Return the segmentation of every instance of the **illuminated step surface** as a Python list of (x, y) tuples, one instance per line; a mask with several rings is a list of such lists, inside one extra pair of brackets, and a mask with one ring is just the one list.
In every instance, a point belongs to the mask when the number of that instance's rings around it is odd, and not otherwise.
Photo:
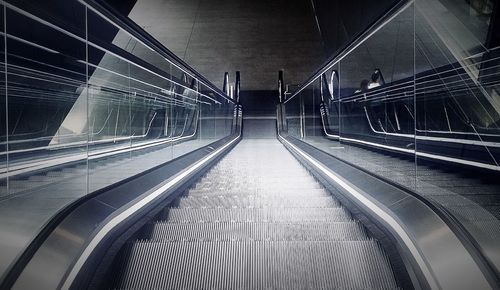
[(128, 243), (115, 262), (114, 288), (131, 289), (319, 289), (344, 288), (385, 289), (398, 288), (388, 259), (377, 241), (368, 237), (364, 228), (310, 175), (277, 140), (244, 140), (206, 174), (196, 185), (164, 211), (163, 218), (147, 226), (148, 238)]

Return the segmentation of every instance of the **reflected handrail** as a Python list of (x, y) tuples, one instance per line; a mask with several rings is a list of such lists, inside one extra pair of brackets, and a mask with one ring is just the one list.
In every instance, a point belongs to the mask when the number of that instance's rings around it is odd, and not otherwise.
[(126, 31), (142, 42), (148, 47), (164, 56), (167, 61), (173, 60), (172, 64), (180, 69), (185, 73), (196, 79), (201, 83), (216, 93), (220, 96), (233, 103), (236, 103), (231, 98), (203, 76), (181, 59), (174, 54), (158, 41), (146, 32), (138, 25), (128, 18), (115, 12), (114, 8), (104, 1), (98, 0), (80, 0), (78, 1), (102, 17), (109, 20), (114, 25)]
[(330, 59), (320, 66), (318, 70), (300, 86), (297, 90), (292, 93), (290, 97), (286, 99), (284, 103), (287, 103), (310, 85), (322, 75), (333, 67), (345, 57), (353, 51), (364, 42), (367, 40), (387, 23), (388, 23), (402, 12), (414, 2), (414, 0), (400, 0), (395, 3), (380, 17), (370, 25), (350, 42), (336, 52)]

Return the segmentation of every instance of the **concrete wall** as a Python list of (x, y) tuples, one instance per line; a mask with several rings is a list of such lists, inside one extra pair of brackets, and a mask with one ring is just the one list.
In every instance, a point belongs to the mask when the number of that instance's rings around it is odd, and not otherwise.
[(223, 73), (227, 71), (232, 72), (230, 81), (234, 82), (234, 71), (240, 70), (242, 77), (241, 90), (276, 90), (277, 71), (283, 68), (286, 72), (287, 83), (301, 84), (323, 62), (323, 53), (321, 40), (309, 0), (171, 0), (167, 1), (157, 0), (138, 0), (128, 17), (132, 19), (176, 54), (218, 86), (222, 87)]

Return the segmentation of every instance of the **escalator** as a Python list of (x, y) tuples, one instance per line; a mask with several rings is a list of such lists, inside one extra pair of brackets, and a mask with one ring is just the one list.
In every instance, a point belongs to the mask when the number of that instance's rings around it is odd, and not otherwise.
[(364, 226), (354, 219), (346, 208), (309, 174), (277, 140), (261, 139), (244, 139), (233, 150), (190, 189), (166, 208), (157, 220), (146, 225), (142, 236), (127, 243), (115, 261), (108, 287), (115, 289), (198, 289), (202, 288), (219, 289), (322, 289), (326, 288), (361, 289), (394, 289), (398, 287), (389, 259), (377, 240), (371, 238)]
[[(161, 58), (142, 58), (113, 43), (101, 44), (107, 60), (94, 65), (106, 68), (116, 56), (140, 72), (125, 77), (103, 69), (109, 76), (101, 85), (113, 87), (123, 77), (125, 97), (135, 99), (161, 116), (161, 126), (154, 126), (155, 140), (164, 135), (166, 143), (133, 144), (131, 108), (123, 126), (129, 128), (123, 137), (131, 142), (128, 150), (117, 149), (94, 156), (87, 138), (82, 164), (67, 163), (7, 179), (0, 187), (0, 194), (10, 197), (0, 210), (5, 222), (0, 267), (0, 289), (419, 289), (496, 289), (500, 284), (500, 252), (496, 242), (500, 236), (498, 185), (479, 183), (479, 176), (464, 175), (422, 158), (422, 140), (445, 143), (462, 144), (465, 140), (435, 140), (436, 136), (420, 136), (415, 121), (418, 104), (414, 88), (402, 93), (414, 106), (405, 118), (402, 106), (387, 106), (390, 87), (377, 86), (356, 73), (379, 66), (362, 50), (368, 46), (378, 56), (394, 56), (393, 62), (416, 63), (408, 54), (379, 50), (392, 45), (367, 46), (380, 33), (395, 36), (390, 23), (396, 23), (402, 47), (414, 51), (415, 34), (406, 33), (415, 24), (414, 1), (400, 1), (360, 36), (356, 38), (294, 93), (286, 94), (281, 73), (279, 94), (265, 92), (261, 99), (240, 98), (239, 71), (236, 75), (235, 92), (228, 97), (227, 74), (222, 92), (129, 20), (110, 11), (96, 1), (79, 1), (91, 27), (97, 19), (116, 28)], [(391, 81), (411, 79), (415, 82), (416, 67), (392, 65)], [(394, 113), (395, 123), (379, 121), (373, 128), (368, 114)], [(322, 81), (329, 73), (333, 83), (333, 71), (339, 84), (336, 95), (331, 84)], [(144, 121), (139, 130), (146, 136), (153, 121)], [(135, 84), (132, 75), (144, 80), (147, 90)], [(382, 95), (368, 100), (366, 92), (369, 88)], [(322, 118), (331, 113), (334, 122), (328, 128)], [(12, 4), (5, 4), (4, 11), (23, 11)], [(480, 148), (494, 160), (494, 152), (485, 145)], [(452, 155), (442, 154), (437, 160), (450, 161)], [(358, 91), (356, 87), (360, 80), (368, 88)], [(327, 108), (323, 89), (330, 91)], [(128, 93), (140, 90), (148, 92), (145, 96)], [(93, 92), (106, 99), (105, 89)], [(119, 118), (117, 114), (114, 131), (117, 138)], [(477, 162), (464, 155), (460, 162)], [(23, 17), (38, 20), (36, 16), (26, 13)], [(367, 101), (382, 103), (366, 106)], [(83, 47), (89, 49), (89, 37)], [(349, 93), (357, 98), (348, 101)], [(427, 132), (436, 133), (429, 125)], [(146, 101), (154, 97), (154, 105)], [(471, 201), (481, 205), (473, 208)], [(162, 59), (163, 64), (150, 59)]]

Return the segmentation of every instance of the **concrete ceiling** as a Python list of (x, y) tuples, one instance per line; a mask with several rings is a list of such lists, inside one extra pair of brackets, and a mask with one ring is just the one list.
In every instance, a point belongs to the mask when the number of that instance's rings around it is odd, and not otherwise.
[(284, 69), (287, 83), (300, 84), (323, 62), (323, 47), (310, 5), (309, 0), (142, 0), (138, 0), (128, 16), (181, 58), (218, 86), (222, 86), (223, 75), (225, 71), (231, 72), (231, 81), (234, 81), (234, 71), (240, 70), (242, 75), (241, 90), (276, 90), (277, 70)]

